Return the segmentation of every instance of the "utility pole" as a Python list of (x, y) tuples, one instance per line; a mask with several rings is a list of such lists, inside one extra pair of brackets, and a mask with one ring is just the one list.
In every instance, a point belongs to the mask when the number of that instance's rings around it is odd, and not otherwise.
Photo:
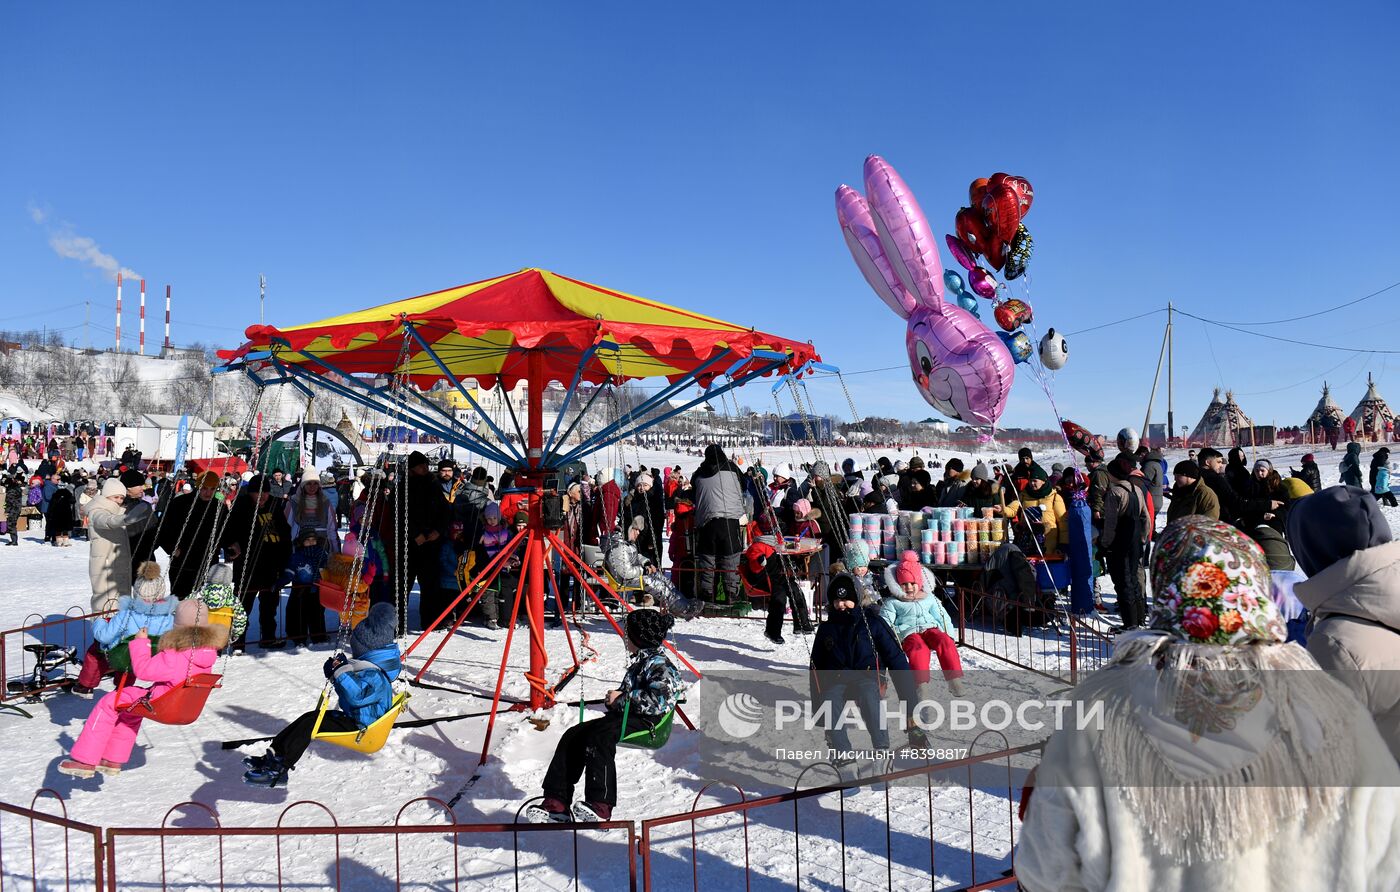
[(260, 325), (264, 324), (264, 314), (266, 287), (266, 278), (264, 274), (259, 274), (260, 286), (260, 295), (259, 318)]
[[(1143, 439), (1147, 439), (1153, 405), (1162, 369), (1163, 360), (1166, 355), (1171, 332), (1170, 323), (1164, 333), (1162, 344), (1147, 407), (1145, 418), (1140, 434)], [(1170, 427), (1168, 427), (1168, 437), (1170, 434)]]
[(84, 337), (86, 344), (86, 350), (91, 351), (91, 339), (89, 327), (90, 319), (90, 307), (91, 303), (88, 299), (85, 303)]
[(1170, 440), (1174, 427), (1173, 371), (1173, 318), (1174, 310), (1173, 305), (1169, 300), (1168, 309), (1167, 336), (1167, 393), (1168, 399), (1167, 422), (1167, 439)]

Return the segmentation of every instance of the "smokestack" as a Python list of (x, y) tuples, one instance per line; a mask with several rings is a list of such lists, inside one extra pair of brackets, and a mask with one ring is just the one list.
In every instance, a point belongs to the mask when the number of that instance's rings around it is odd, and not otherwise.
[(115, 348), (118, 353), (121, 349), (121, 333), (122, 311), (122, 275), (119, 271), (117, 279), (116, 306)]
[(145, 316), (146, 296), (145, 281), (141, 278), (140, 283), (139, 324), (139, 354), (144, 356), (145, 330)]
[(171, 293), (171, 286), (167, 285), (166, 291), (165, 310), (164, 342), (163, 349), (167, 355), (171, 347), (170, 336)]

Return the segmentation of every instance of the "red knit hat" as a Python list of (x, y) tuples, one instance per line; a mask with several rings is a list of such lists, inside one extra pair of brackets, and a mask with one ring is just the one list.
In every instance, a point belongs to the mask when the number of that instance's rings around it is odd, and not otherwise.
[(918, 585), (922, 585), (922, 569), (919, 563), (917, 552), (905, 551), (894, 571), (895, 582), (899, 584), (911, 583)]

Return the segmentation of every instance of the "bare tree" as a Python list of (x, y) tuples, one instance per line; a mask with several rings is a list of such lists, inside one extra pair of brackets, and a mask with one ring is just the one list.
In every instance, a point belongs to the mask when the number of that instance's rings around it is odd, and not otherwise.
[(68, 351), (31, 349), (13, 354), (5, 364), (5, 379), (2, 383), (39, 412), (47, 413), (56, 408), (60, 408), (69, 385), (76, 382), (75, 374), (63, 358)]

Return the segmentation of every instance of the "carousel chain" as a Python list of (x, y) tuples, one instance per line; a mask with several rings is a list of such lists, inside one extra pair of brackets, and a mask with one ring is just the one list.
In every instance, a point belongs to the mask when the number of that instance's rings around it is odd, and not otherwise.
[(863, 436), (864, 444), (864, 449), (867, 455), (869, 467), (874, 468), (877, 464), (875, 452), (870, 443), (870, 435), (865, 425), (862, 417), (858, 411), (843, 375), (838, 369), (836, 375), (846, 401), (851, 411), (853, 424)]

